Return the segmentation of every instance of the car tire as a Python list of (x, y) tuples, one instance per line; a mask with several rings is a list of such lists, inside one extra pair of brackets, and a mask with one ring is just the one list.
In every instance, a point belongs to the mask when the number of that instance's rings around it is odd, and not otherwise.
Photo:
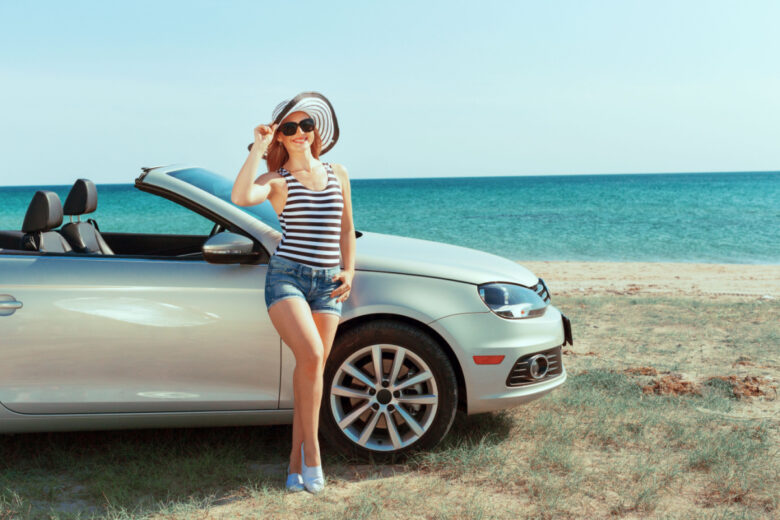
[[(345, 455), (365, 459), (388, 460), (433, 447), (447, 434), (455, 417), (458, 402), (457, 381), (451, 362), (438, 342), (426, 332), (411, 324), (390, 320), (377, 320), (362, 324), (338, 336), (335, 341), (325, 367), (320, 423), (323, 437)], [(381, 360), (382, 379), (378, 382), (375, 376), (377, 359)]]

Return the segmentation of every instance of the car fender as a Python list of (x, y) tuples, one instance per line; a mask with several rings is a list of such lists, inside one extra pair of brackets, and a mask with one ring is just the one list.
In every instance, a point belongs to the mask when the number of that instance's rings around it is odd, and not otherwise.
[(448, 279), (373, 271), (358, 270), (354, 278), (350, 295), (342, 308), (342, 323), (367, 314), (396, 314), (408, 317), (426, 324), (452, 314), (478, 312), (489, 312), (479, 296), (476, 285)]

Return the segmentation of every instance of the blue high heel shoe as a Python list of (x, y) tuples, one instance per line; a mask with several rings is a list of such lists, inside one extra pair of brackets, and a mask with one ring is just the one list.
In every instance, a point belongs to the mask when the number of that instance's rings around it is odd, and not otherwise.
[(304, 448), (303, 443), (301, 447), (302, 463), (302, 474), (301, 472), (304, 487), (311, 493), (318, 493), (322, 491), (325, 485), (325, 481), (322, 469), (322, 466), (310, 467), (306, 466), (305, 461)]
[(286, 482), (286, 489), (291, 492), (298, 492), (304, 490), (304, 486), (302, 477), (300, 473), (290, 473), (290, 469), (288, 464), (288, 474)]

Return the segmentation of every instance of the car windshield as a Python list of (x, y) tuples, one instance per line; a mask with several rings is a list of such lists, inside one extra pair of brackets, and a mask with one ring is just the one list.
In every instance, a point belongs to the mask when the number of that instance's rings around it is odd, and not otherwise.
[(246, 207), (234, 205), (231, 200), (231, 194), (233, 183), (229, 180), (213, 172), (200, 168), (189, 168), (168, 172), (168, 175), (193, 185), (217, 197), (230, 204), (255, 217), (276, 230), (281, 232), (281, 226), (274, 210), (269, 201), (263, 203), (258, 205)]

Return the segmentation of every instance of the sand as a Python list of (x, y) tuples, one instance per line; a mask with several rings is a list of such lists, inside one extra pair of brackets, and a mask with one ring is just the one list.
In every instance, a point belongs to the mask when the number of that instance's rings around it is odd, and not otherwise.
[[(586, 296), (579, 305), (556, 300), (573, 322), (575, 345), (564, 350), (567, 368), (574, 371), (608, 367), (631, 374), (644, 375), (650, 392), (683, 394), (695, 390), (712, 378), (720, 378), (732, 385), (736, 394), (744, 397), (729, 415), (734, 418), (748, 419), (769, 418), (780, 425), (780, 413), (777, 402), (780, 373), (777, 338), (777, 301), (780, 297), (780, 265), (604, 262), (518, 261), (546, 281), (553, 298)], [(733, 306), (751, 302), (760, 303), (762, 307)], [(634, 300), (638, 305), (624, 306), (626, 299)], [(699, 306), (687, 306), (683, 301), (703, 303)]]
[(606, 294), (661, 293), (679, 295), (729, 295), (762, 297), (768, 299), (780, 298), (780, 265), (714, 264), (677, 263), (530, 261), (517, 261), (545, 280), (553, 294)]

